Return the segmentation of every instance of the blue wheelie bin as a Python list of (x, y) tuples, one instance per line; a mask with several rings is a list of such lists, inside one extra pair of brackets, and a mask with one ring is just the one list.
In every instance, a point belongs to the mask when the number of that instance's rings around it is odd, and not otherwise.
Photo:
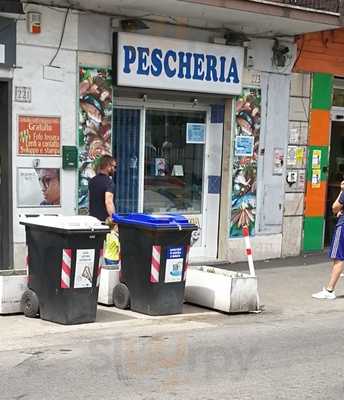
[(196, 225), (190, 224), (186, 218), (177, 214), (155, 215), (135, 213), (131, 214), (113, 214), (113, 220), (118, 224), (121, 249), (121, 266), (120, 283), (114, 287), (113, 298), (115, 306), (122, 309), (130, 307), (131, 310), (150, 315), (167, 315), (181, 313), (184, 300), (185, 280), (188, 256), (192, 231), (198, 229)]

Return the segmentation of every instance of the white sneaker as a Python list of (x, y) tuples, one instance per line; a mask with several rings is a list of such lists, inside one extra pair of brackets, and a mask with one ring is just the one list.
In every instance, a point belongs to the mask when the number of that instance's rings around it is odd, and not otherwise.
[(334, 292), (330, 292), (325, 289), (327, 288), (323, 288), (320, 292), (312, 294), (312, 297), (316, 299), (323, 299), (332, 300), (336, 299), (336, 296)]

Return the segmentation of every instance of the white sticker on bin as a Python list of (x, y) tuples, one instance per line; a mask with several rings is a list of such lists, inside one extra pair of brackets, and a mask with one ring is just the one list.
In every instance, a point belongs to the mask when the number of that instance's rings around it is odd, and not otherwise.
[(74, 288), (83, 288), (92, 287), (93, 276), (94, 272), (95, 250), (93, 249), (78, 249), (76, 252), (76, 262), (75, 273)]

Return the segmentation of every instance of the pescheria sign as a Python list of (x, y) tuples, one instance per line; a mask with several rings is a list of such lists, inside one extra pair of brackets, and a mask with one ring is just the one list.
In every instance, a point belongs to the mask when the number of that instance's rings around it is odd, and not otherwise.
[(243, 64), (244, 52), (243, 48), (235, 46), (224, 46), (199, 42), (180, 40), (128, 33), (118, 33), (117, 52), (117, 85), (124, 86), (185, 91), (208, 93), (215, 93), (225, 95), (236, 95), (241, 93), (242, 86)]

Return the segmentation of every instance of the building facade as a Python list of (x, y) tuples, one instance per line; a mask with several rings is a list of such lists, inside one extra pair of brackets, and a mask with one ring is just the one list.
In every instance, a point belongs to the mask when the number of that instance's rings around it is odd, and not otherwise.
[[(0, 71), (3, 126), (1, 146), (1, 235), (3, 268), (22, 268), (25, 260), (25, 231), (19, 223), (21, 214), (87, 214), (87, 182), (93, 175), (97, 157), (102, 154), (113, 154), (118, 160), (116, 205), (118, 212), (181, 213), (200, 227), (193, 237), (192, 260), (225, 260), (231, 262), (246, 259), (241, 230), (244, 225), (249, 225), (256, 260), (298, 254), (301, 250), (303, 227), (303, 206), (306, 177), (306, 154), (311, 77), (307, 71), (296, 74), (291, 72), (298, 57), (297, 47), (290, 35), (290, 19), (269, 35), (253, 35), (248, 16), (257, 15), (256, 31), (265, 13), (257, 13), (257, 2), (252, 2), (252, 10), (247, 10), (247, 2), (242, 2), (242, 9), (236, 9), (237, 17), (246, 16), (245, 29), (239, 33), (224, 27), (223, 18), (233, 14), (233, 10), (221, 10), (217, 5), (185, 1), (185, 9), (176, 7), (174, 18), (160, 16), (171, 15), (171, 3), (154, 18), (137, 18), (139, 8), (120, 13), (118, 8), (108, 9), (109, 2), (102, 2), (103, 9), (91, 10), (90, 2), (84, 1), (85, 8), (65, 7), (57, 1), (55, 7), (25, 3), (25, 15), (16, 19), (15, 63), (6, 51)], [(293, 33), (298, 34), (336, 24), (338, 14), (325, 15), (326, 20), (296, 19)], [(271, 28), (281, 21), (280, 6), (268, 6)], [(5, 25), (13, 20), (13, 16), (4, 14), (0, 22)], [(307, 16), (311, 11), (297, 10)], [(208, 13), (199, 15), (203, 7)], [(6, 41), (6, 49), (12, 46)]]
[(332, 204), (338, 195), (340, 188), (340, 182), (344, 179), (343, 170), (343, 134), (344, 134), (342, 121), (344, 114), (343, 91), (344, 87), (343, 82), (344, 70), (342, 61), (344, 33), (342, 29), (302, 35), (298, 40), (299, 56), (294, 70), (310, 73), (311, 78), (310, 95), (310, 106), (308, 138), (307, 184), (305, 200), (304, 223), (304, 236), (303, 247), (304, 251), (318, 251), (329, 245), (334, 227), (336, 218), (332, 214)]

